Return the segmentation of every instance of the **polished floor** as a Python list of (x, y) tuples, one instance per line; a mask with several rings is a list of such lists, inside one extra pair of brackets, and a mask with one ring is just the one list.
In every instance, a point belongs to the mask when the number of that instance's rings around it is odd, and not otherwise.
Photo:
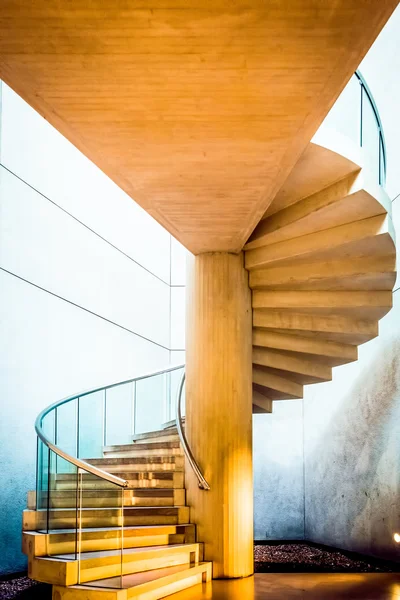
[(215, 580), (210, 584), (206, 584), (192, 588), (168, 597), (171, 600), (259, 600), (263, 599), (274, 600), (400, 600), (400, 574), (386, 573), (319, 574), (278, 574), (269, 573), (265, 574), (257, 574), (250, 578), (239, 580)]

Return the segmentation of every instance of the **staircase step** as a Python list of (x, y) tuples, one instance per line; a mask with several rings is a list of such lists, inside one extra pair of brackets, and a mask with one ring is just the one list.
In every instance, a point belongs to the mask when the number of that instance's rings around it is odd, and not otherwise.
[[(135, 489), (123, 489), (124, 506), (183, 506), (185, 503), (185, 488), (177, 489), (171, 488), (167, 489), (153, 488), (139, 488)], [(106, 490), (83, 490), (81, 493), (80, 505), (86, 508), (91, 508), (118, 506), (121, 502), (121, 492), (113, 490)], [(50, 491), (50, 497), (49, 504), (50, 508), (61, 508), (76, 507), (77, 498), (75, 489), (54, 489)], [(30, 503), (27, 508), (35, 509), (36, 503), (33, 499), (37, 494), (33, 491), (30, 495)], [(47, 500), (47, 493), (45, 492), (40, 494), (44, 504)]]
[(104, 470), (111, 473), (117, 472), (128, 471), (138, 472), (139, 471), (162, 471), (183, 470), (184, 466), (184, 456), (180, 455), (170, 456), (147, 456), (107, 457), (96, 459), (89, 459), (87, 462)]
[(104, 595), (105, 600), (127, 600), (133, 598), (137, 598), (141, 600), (156, 600), (207, 581), (211, 581), (212, 573), (212, 562), (202, 562), (195, 566), (185, 565), (170, 567), (124, 576), (122, 580), (122, 590), (117, 589), (121, 586), (121, 577), (106, 579), (101, 581), (102, 588), (96, 584), (91, 586), (92, 581), (82, 585), (72, 586), (68, 588), (59, 586), (53, 587), (53, 595), (59, 600), (98, 600)]
[(295, 353), (280, 351), (265, 348), (253, 347), (253, 364), (263, 367), (268, 367), (273, 370), (271, 372), (283, 377), (287, 377), (303, 385), (328, 381), (332, 380), (332, 368), (329, 366)]
[(348, 157), (341, 154), (342, 148), (328, 148), (313, 142), (308, 145), (283, 185), (269, 206), (263, 217), (263, 219), (317, 192), (330, 186), (339, 180), (343, 179), (352, 173), (356, 173), (360, 171), (360, 165), (355, 163)]
[[(123, 527), (123, 542), (124, 548), (128, 548), (148, 546), (157, 546), (173, 544), (195, 543), (195, 526), (191, 524), (183, 524), (179, 525), (151, 525)], [(39, 533), (35, 531), (23, 531), (23, 552), (27, 555), (36, 556), (57, 555), (63, 553), (74, 553), (76, 548), (76, 528), (51, 530), (47, 533)], [(103, 527), (101, 528), (89, 528), (81, 529), (80, 538), (80, 547), (82, 552), (119, 549), (121, 544), (121, 527)]]
[(244, 249), (247, 250), (291, 239), (380, 215), (390, 212), (390, 200), (385, 191), (380, 187), (365, 183), (362, 172), (352, 174), (283, 209), (264, 219), (260, 222)]
[[(184, 506), (172, 507), (155, 507), (125, 507), (123, 511), (124, 516), (123, 520), (124, 526), (141, 525), (162, 525), (187, 523), (189, 520), (189, 508)], [(111, 507), (107, 508), (103, 507), (101, 508), (85, 508), (81, 509), (81, 527), (96, 527), (122, 526), (122, 509)], [(76, 509), (61, 508), (58, 509), (54, 508), (49, 510), (49, 521), (51, 529), (61, 529), (75, 527), (77, 520), (77, 513)], [(43, 510), (35, 511), (23, 510), (23, 529), (26, 531), (33, 531), (47, 528), (47, 511)]]
[[(128, 486), (132, 488), (157, 488), (161, 489), (180, 488), (184, 488), (184, 470), (167, 470), (163, 471), (140, 471), (136, 472), (130, 471), (116, 471), (112, 473), (128, 481)], [(57, 490), (75, 489), (76, 483), (76, 476), (72, 474), (58, 474), (56, 484)], [(82, 485), (83, 489), (88, 490), (104, 489), (104, 482), (94, 475), (86, 474), (83, 479)]]
[(161, 442), (153, 442), (136, 444), (132, 443), (132, 444), (108, 446), (104, 447), (103, 450), (104, 457), (135, 457), (164, 456), (181, 455), (183, 454), (183, 450), (180, 445), (179, 441), (165, 441)]
[(256, 346), (305, 354), (309, 355), (309, 359), (313, 358), (331, 366), (335, 366), (351, 362), (357, 360), (358, 356), (358, 351), (357, 347), (353, 345), (324, 340), (316, 339), (309, 337), (299, 336), (267, 331), (261, 328), (253, 328), (253, 346)]
[(252, 304), (255, 309), (275, 309), (281, 311), (285, 310), (308, 313), (314, 315), (324, 315), (329, 316), (334, 315), (345, 316), (365, 321), (378, 320), (384, 316), (392, 307), (392, 293), (388, 291), (374, 291), (370, 292), (362, 291), (273, 291), (255, 290), (252, 295)]
[(369, 320), (362, 321), (361, 319), (337, 315), (319, 315), (315, 313), (306, 314), (288, 310), (278, 310), (272, 309), (267, 311), (260, 309), (253, 309), (253, 326), (284, 334), (307, 336), (356, 345), (364, 343), (372, 339), (378, 335), (378, 322)]
[(392, 290), (396, 277), (395, 267), (396, 263), (395, 256), (372, 258), (367, 257), (346, 259), (339, 261), (323, 261), (297, 265), (294, 270), (293, 265), (260, 269), (255, 269), (249, 273), (249, 285), (254, 290), (258, 289), (293, 290), (336, 290), (340, 291), (353, 290), (370, 290), (374, 291), (383, 290)]
[(286, 378), (279, 376), (267, 369), (254, 366), (252, 378), (254, 388), (271, 400), (290, 399), (299, 399), (303, 398), (303, 386), (300, 384)]
[(272, 399), (264, 395), (264, 388), (262, 392), (254, 388), (258, 387), (253, 382), (252, 397), (252, 414), (263, 414), (268, 413), (266, 414), (272, 413), (273, 403)]
[[(174, 428), (176, 428), (176, 419), (173, 419), (163, 424), (163, 427), (162, 425), (163, 430)], [(185, 417), (183, 414), (182, 419), (182, 424), (184, 427), (185, 423)]]
[(380, 215), (370, 218), (296, 238), (249, 250), (245, 254), (245, 265), (248, 270), (276, 265), (282, 266), (287, 265), (295, 266), (299, 263), (322, 261), (333, 261), (343, 259), (351, 260), (352, 257), (364, 257), (375, 258), (379, 256), (395, 256), (394, 231), (392, 221), (388, 215)]
[(132, 439), (135, 444), (140, 444), (152, 442), (159, 442), (170, 441), (179, 442), (179, 436), (175, 425), (171, 427), (155, 431), (152, 431), (135, 435)]
[(69, 586), (77, 584), (78, 580), (82, 583), (110, 578), (174, 566), (191, 564), (195, 565), (199, 563), (200, 555), (200, 544), (195, 543), (191, 544), (177, 544), (165, 546), (156, 546), (133, 548), (122, 550), (106, 550), (91, 552), (81, 552), (79, 558), (79, 568), (76, 554), (61, 554), (56, 557), (29, 557), (29, 565), (28, 576), (38, 581), (56, 585)]

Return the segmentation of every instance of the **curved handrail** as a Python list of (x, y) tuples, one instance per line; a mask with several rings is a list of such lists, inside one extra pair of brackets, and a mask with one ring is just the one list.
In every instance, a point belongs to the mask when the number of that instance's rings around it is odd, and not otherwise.
[(185, 382), (185, 371), (182, 376), (178, 391), (176, 406), (176, 423), (180, 441), (183, 447), (186, 456), (198, 480), (198, 485), (200, 489), (207, 491), (211, 489), (209, 484), (203, 475), (199, 466), (196, 461), (188, 443), (186, 436), (183, 429), (182, 422), (181, 407), (183, 387)]
[(97, 392), (107, 390), (122, 385), (139, 381), (154, 376), (160, 375), (180, 369), (184, 368), (184, 365), (179, 365), (151, 373), (98, 388), (93, 389), (82, 392), (73, 396), (67, 397), (50, 405), (39, 414), (35, 422), (35, 430), (39, 439), (52, 451), (59, 456), (76, 467), (84, 470), (100, 478), (122, 487), (126, 487), (129, 485), (127, 481), (92, 465), (67, 453), (52, 442), (46, 435), (43, 430), (42, 426), (44, 418), (52, 411), (69, 402)]
[(386, 144), (383, 127), (379, 112), (375, 101), (371, 91), (364, 77), (358, 69), (355, 73), (355, 75), (359, 81), (360, 84), (363, 88), (367, 96), (374, 113), (377, 122), (379, 134), (381, 139), (382, 146), (384, 169), (386, 172)]

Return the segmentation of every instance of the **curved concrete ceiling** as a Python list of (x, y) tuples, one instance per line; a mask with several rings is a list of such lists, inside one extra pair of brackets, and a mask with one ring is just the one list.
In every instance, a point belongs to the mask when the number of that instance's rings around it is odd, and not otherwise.
[(96, 0), (62, 2), (58, 0), (3, 0), (0, 18), (0, 76), (91, 159), (192, 252), (240, 250), (277, 193), (326, 114), (396, 6), (396, 0), (256, 0), (252, 2), (175, 0), (146, 1)]

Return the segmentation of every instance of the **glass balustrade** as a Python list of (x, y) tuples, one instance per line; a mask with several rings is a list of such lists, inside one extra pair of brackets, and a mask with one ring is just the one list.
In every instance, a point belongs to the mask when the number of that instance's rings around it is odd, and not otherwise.
[[(90, 463), (92, 459), (102, 458), (104, 448), (108, 446), (132, 444), (136, 435), (160, 429), (168, 421), (175, 419), (177, 396), (184, 372), (184, 366), (178, 366), (156, 373), (83, 393), (61, 401), (44, 411), (38, 418), (35, 429), (43, 435), (38, 437), (37, 462), (36, 508), (38, 512), (37, 530), (48, 535), (47, 555), (77, 562), (77, 583), (94, 587), (123, 588), (124, 565), (132, 560), (132, 550), (124, 547), (124, 526), (129, 515), (129, 481), (122, 480), (124, 473), (92, 472)], [(106, 527), (109, 532), (108, 577), (92, 581), (90, 564), (92, 541), (96, 528)], [(62, 543), (57, 540), (57, 531), (64, 534)]]
[(365, 80), (360, 72), (356, 72), (352, 77), (323, 122), (321, 128), (326, 126), (345, 136), (363, 149), (364, 166), (373, 180), (381, 186), (385, 186), (386, 174), (386, 148), (382, 124), (376, 104)]

